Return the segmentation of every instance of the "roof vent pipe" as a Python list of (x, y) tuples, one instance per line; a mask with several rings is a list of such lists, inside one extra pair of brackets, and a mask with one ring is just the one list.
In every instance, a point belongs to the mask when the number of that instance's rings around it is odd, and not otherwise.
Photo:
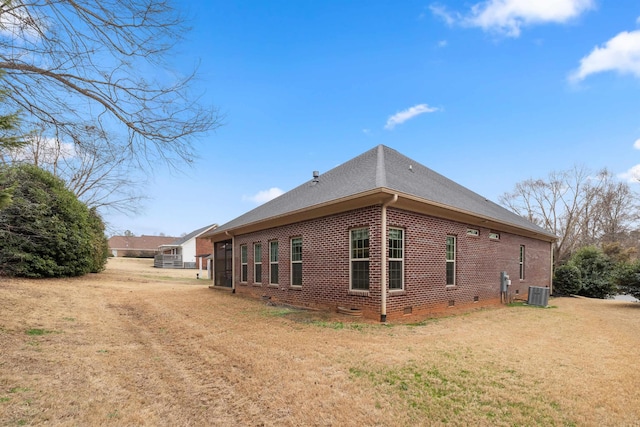
[(318, 182), (319, 181), (318, 179), (319, 175), (319, 171), (315, 171), (314, 169), (313, 174), (313, 180), (314, 182)]

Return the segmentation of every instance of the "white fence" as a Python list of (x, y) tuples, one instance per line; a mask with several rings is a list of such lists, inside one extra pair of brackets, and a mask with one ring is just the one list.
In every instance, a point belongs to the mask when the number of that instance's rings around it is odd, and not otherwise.
[(181, 255), (172, 255), (158, 254), (160, 255), (155, 255), (154, 260), (154, 267), (159, 268), (184, 268)]

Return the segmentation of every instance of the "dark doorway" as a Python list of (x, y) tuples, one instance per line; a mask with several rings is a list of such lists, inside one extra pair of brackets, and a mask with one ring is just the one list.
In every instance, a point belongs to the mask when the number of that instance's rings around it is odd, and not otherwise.
[(233, 249), (231, 240), (220, 242), (216, 242), (214, 245), (214, 267), (215, 275), (214, 286), (228, 287), (232, 288)]

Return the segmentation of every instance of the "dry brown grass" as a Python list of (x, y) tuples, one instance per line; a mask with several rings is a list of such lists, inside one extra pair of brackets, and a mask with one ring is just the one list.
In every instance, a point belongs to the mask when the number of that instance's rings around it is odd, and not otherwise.
[(6, 280), (0, 282), (0, 425), (252, 425), (385, 426), (408, 425), (640, 425), (640, 371), (637, 366), (640, 349), (640, 303), (578, 299), (553, 299), (553, 308), (507, 307), (411, 324), (380, 325), (322, 313), (291, 310), (208, 288), (205, 280), (195, 280), (195, 271), (152, 269), (150, 260), (111, 259), (106, 273), (67, 280)]

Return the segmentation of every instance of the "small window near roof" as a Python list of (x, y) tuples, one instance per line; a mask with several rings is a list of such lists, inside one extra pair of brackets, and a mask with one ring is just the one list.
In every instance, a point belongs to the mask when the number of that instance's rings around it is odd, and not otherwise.
[(500, 234), (498, 233), (492, 232), (490, 233), (489, 234), (489, 239), (494, 240), (500, 240)]
[(467, 228), (467, 235), (469, 236), (478, 237), (479, 235), (479, 230), (475, 229), (473, 229), (469, 228), (468, 230)]

